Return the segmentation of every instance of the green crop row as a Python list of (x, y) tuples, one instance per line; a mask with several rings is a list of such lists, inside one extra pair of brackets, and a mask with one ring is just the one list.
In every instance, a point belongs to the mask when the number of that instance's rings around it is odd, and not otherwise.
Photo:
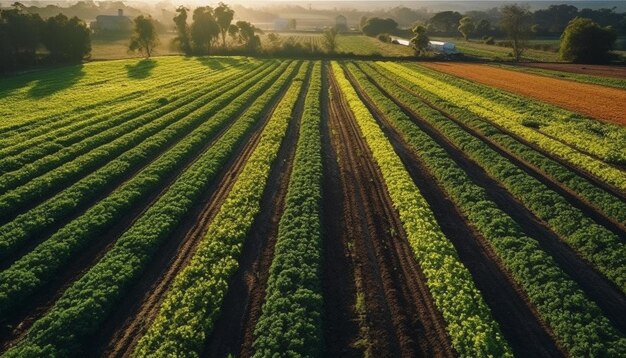
[(134, 351), (133, 356), (190, 356), (199, 355), (202, 349), (207, 335), (211, 330), (228, 288), (229, 279), (238, 267), (238, 258), (245, 239), (256, 215), (260, 210), (260, 201), (266, 185), (272, 165), (275, 161), (293, 115), (294, 109), (303, 86), (304, 78), (309, 65), (301, 67), (297, 77), (292, 83), (284, 97), (275, 109), (262, 133), (258, 143), (235, 182), (227, 197), (209, 226), (206, 235), (200, 243), (189, 264), (177, 276), (166, 294), (157, 316)]
[[(553, 180), (560, 183), (566, 188), (575, 193), (585, 201), (596, 208), (615, 221), (626, 225), (626, 202), (605, 191), (571, 170), (530, 147), (525, 145), (506, 133), (498, 129), (478, 116), (457, 106), (452, 102), (443, 99), (436, 96), (420, 87), (381, 69), (379, 66), (372, 66), (368, 64), (367, 67), (378, 72), (386, 78), (401, 85), (405, 89), (418, 96), (425, 99), (432, 105), (451, 115), (460, 122), (489, 139), (493, 143), (504, 149), (512, 155), (527, 163)], [(365, 63), (359, 63), (359, 67), (365, 70)]]
[[(477, 185), (432, 138), (425, 133), (388, 98), (383, 95), (355, 66), (349, 66), (351, 72), (385, 118), (434, 176), (439, 184), (493, 249), (506, 269), (524, 290), (542, 318), (552, 330), (560, 343), (574, 356), (618, 356), (626, 353), (626, 341), (610, 323), (595, 303), (589, 300), (575, 282), (560, 269), (554, 259), (543, 250), (537, 241), (525, 235), (520, 226), (490, 200), (484, 189)], [(399, 102), (417, 111), (422, 118), (440, 116), (438, 112), (425, 105), (389, 80), (370, 68), (362, 68), (377, 84), (381, 86)]]
[(508, 131), (537, 146), (543, 150), (564, 160), (571, 164), (588, 172), (605, 182), (621, 190), (626, 190), (626, 177), (622, 171), (612, 166), (546, 136), (529, 127), (523, 125), (517, 113), (502, 106), (497, 106), (483, 98), (461, 89), (454, 85), (450, 85), (440, 81), (436, 83), (426, 77), (409, 70), (405, 67), (389, 63), (378, 63), (381, 67), (395, 75), (408, 81), (442, 98), (485, 118)]
[(53, 155), (48, 156), (22, 167), (18, 170), (0, 176), (0, 212), (0, 218), (5, 218), (13, 213), (16, 207), (34, 198), (39, 198), (46, 192), (53, 191), (56, 185), (65, 185), (93, 170), (147, 138), (173, 123), (183, 116), (199, 108), (207, 102), (215, 98), (221, 93), (221, 87), (211, 85), (204, 92), (205, 85), (199, 82), (188, 95), (173, 102), (100, 133), (83, 141), (62, 149)]
[(134, 118), (156, 109), (181, 97), (187, 96), (197, 90), (198, 84), (205, 84), (209, 81), (214, 82), (227, 77), (237, 77), (243, 69), (232, 69), (221, 72), (209, 77), (198, 76), (194, 79), (185, 78), (163, 85), (160, 91), (141, 97), (142, 101), (129, 101), (118, 105), (113, 109), (109, 111), (102, 110), (98, 113), (81, 120), (76, 119), (69, 125), (56, 130), (52, 130), (46, 126), (41, 127), (42, 132), (38, 134), (31, 130), (26, 137), (18, 136), (9, 138), (4, 145), (0, 142), (0, 174), (16, 170), (23, 166), (47, 155), (52, 154), (82, 140), (96, 135), (112, 127), (120, 125)]
[(426, 277), (428, 286), (437, 306), (442, 313), (453, 346), (461, 356), (512, 356), (511, 351), (491, 313), (475, 285), (467, 268), (462, 264), (454, 247), (445, 237), (426, 201), (421, 194), (388, 140), (345, 76), (339, 65), (333, 61), (333, 72), (345, 96), (376, 162), (382, 173), (390, 196), (403, 224), (410, 245)]
[(440, 113), (436, 116), (424, 116), (428, 121), (452, 143), (480, 166), (492, 177), (504, 186), (513, 196), (519, 200), (536, 216), (547, 224), (547, 226), (582, 257), (589, 262), (599, 271), (616, 284), (622, 291), (626, 293), (626, 246), (618, 236), (595, 222), (578, 209), (574, 207), (564, 198), (499, 154), (485, 143), (465, 131), (457, 124)]
[(483, 108), (491, 111), (496, 115), (505, 114), (508, 121), (513, 120), (541, 133), (552, 140), (557, 141), (581, 152), (595, 156), (606, 162), (616, 164), (626, 164), (626, 128), (617, 124), (604, 122), (592, 119), (583, 115), (554, 106), (544, 102), (533, 100), (489, 86), (480, 84), (420, 66), (409, 65), (404, 67), (413, 69), (413, 73), (419, 73), (424, 77), (454, 85), (456, 89), (471, 94), (468, 98), (479, 99), (473, 104), (484, 104)]
[(322, 318), (323, 302), (321, 282), (321, 234), (320, 209), (322, 168), (320, 123), (321, 63), (317, 62), (313, 67), (309, 89), (305, 102), (300, 127), (300, 131), (287, 193), (284, 212), (280, 220), (273, 261), (270, 268), (264, 304), (254, 332), (254, 357), (269, 357), (287, 353), (300, 356), (321, 356), (323, 348)]
[[(230, 104), (208, 120), (206, 116), (200, 114), (179, 123), (190, 123), (202, 121), (199, 127), (110, 195), (88, 210), (85, 214), (71, 222), (33, 250), (17, 261), (8, 269), (0, 274), (0, 313), (15, 307), (55, 276), (76, 254), (131, 211), (141, 200), (146, 198), (159, 188), (173, 171), (180, 169), (187, 159), (192, 157), (219, 131), (229, 123), (231, 119), (275, 80), (280, 72), (286, 69), (286, 63), (281, 66), (271, 66), (269, 75), (261, 74), (248, 80), (241, 78), (237, 87), (224, 94), (223, 98), (215, 100), (214, 105)], [(152, 147), (158, 148), (168, 141), (163, 138), (167, 132), (137, 147), (135, 152), (142, 154), (129, 159), (141, 159), (151, 151)], [(133, 167), (133, 161), (125, 162), (114, 162), (110, 164), (113, 169)], [(34, 219), (39, 215), (45, 216), (47, 212), (60, 212), (44, 208), (34, 211)], [(42, 228), (30, 226), (20, 227), (26, 232)], [(64, 200), (51, 200), (59, 206)], [(106, 182), (107, 177), (101, 177), (100, 182)], [(18, 226), (15, 235), (20, 233)], [(60, 219), (53, 216), (50, 220)], [(82, 188), (90, 188), (87, 184)]]
[[(150, 208), (136, 221), (134, 225), (119, 238), (116, 243), (95, 266), (68, 288), (50, 311), (33, 325), (24, 339), (6, 353), (6, 357), (43, 356), (67, 356), (79, 349), (85, 338), (93, 335), (115, 307), (123, 298), (126, 291), (140, 278), (143, 271), (154, 256), (159, 245), (170, 236), (188, 214), (190, 209), (201, 200), (201, 193), (206, 190), (217, 177), (219, 171), (242, 141), (258, 121), (291, 76), (296, 64), (291, 64), (270, 89), (258, 97), (253, 104), (206, 152), (202, 154)], [(255, 91), (263, 86), (253, 85)]]
[[(126, 175), (137, 167), (144, 165), (165, 148), (181, 138), (202, 123), (216, 111), (229, 105), (230, 101), (244, 93), (255, 83), (276, 69), (271, 65), (264, 71), (250, 78), (244, 76), (245, 82), (241, 83), (230, 80), (231, 84), (213, 91), (215, 94), (211, 100), (195, 111), (189, 111), (184, 115), (180, 115), (176, 112), (168, 114), (164, 120), (168, 119), (174, 123), (169, 127), (136, 144), (135, 148), (124, 153), (119, 157), (108, 162), (102, 167), (38, 206), (18, 216), (13, 220), (0, 227), (0, 259), (8, 257), (47, 227), (72, 214), (78, 208), (96, 198), (104, 191), (115, 187)], [(229, 87), (234, 87), (229, 91)]]

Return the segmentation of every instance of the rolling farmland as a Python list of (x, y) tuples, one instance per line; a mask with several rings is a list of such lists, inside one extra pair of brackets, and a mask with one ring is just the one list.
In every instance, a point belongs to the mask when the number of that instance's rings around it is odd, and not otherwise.
[[(287, 353), (296, 356), (512, 357), (626, 356), (626, 133), (622, 84), (602, 86), (597, 78), (563, 78), (505, 67), (429, 64), (399, 61), (322, 61), (257, 59), (245, 57), (172, 57), (97, 62), (13, 75), (0, 82), (0, 353), (5, 357), (74, 356), (126, 357), (205, 356), (267, 357)], [(355, 52), (353, 48), (339, 42), (340, 51)]]

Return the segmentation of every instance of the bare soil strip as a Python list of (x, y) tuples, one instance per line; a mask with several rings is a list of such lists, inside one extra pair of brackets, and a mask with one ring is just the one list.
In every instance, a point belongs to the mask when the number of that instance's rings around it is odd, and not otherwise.
[(271, 265), (273, 260), (274, 249), (278, 233), (279, 222), (283, 214), (285, 201), (299, 134), (299, 128), (305, 100), (308, 90), (308, 79), (303, 87), (295, 107), (291, 122), (275, 163), (271, 170), (261, 203), (261, 211), (255, 219), (247, 238), (244, 243), (239, 261), (239, 268), (230, 281), (228, 291), (223, 301), (219, 316), (208, 339), (203, 353), (203, 357), (225, 357), (229, 355), (240, 357), (250, 357), (253, 353), (252, 346), (254, 338), (254, 330), (260, 316)]
[(575, 73), (590, 75), (610, 77), (626, 79), (626, 66), (591, 65), (562, 63), (525, 63), (520, 66), (544, 69)]
[(331, 137), (338, 135), (330, 129), (329, 80), (328, 63), (325, 63), (322, 73), (322, 101), (321, 105), (322, 115), (322, 136), (323, 166), (324, 170), (322, 187), (323, 191), (322, 212), (322, 219), (324, 231), (323, 250), (323, 265), (324, 327), (325, 357), (361, 357), (365, 355), (356, 343), (359, 338), (359, 318), (355, 309), (357, 289), (351, 242), (347, 241), (348, 237), (341, 233), (346, 224), (343, 217), (344, 211), (344, 205), (342, 199), (341, 175), (339, 167), (339, 160), (332, 146)]
[(344, 208), (342, 231), (343, 242), (353, 243), (351, 252), (354, 256), (356, 276), (360, 276), (363, 289), (360, 293), (365, 295), (366, 319), (370, 334), (366, 338), (371, 342), (373, 356), (404, 356), (409, 357), (455, 356), (445, 329), (445, 324), (429, 293), (424, 276), (416, 262), (403, 231), (402, 225), (387, 193), (384, 181), (358, 128), (352, 113), (331, 75), (330, 127), (334, 135), (331, 139), (339, 160)]
[(461, 63), (424, 63), (423, 66), (442, 72), (533, 98), (546, 102), (605, 121), (626, 125), (626, 91), (597, 85), (580, 83), (510, 70), (477, 64)]
[(158, 312), (164, 296), (178, 273), (186, 266), (206, 232), (209, 224), (218, 211), (251, 154), (257, 146), (261, 133), (275, 108), (286, 92), (287, 86), (284, 86), (279, 95), (266, 115), (255, 127), (252, 134), (245, 137), (236, 153), (224, 167), (218, 179), (204, 194), (201, 203), (191, 210), (188, 216), (165, 245), (161, 247), (155, 256), (156, 260), (149, 266), (137, 285), (131, 288), (125, 299), (124, 305), (120, 306), (103, 325), (101, 331), (93, 339), (88, 356), (125, 357), (129, 356), (139, 340), (143, 335)]
[(500, 326), (503, 333), (517, 356), (554, 357), (564, 356), (552, 337), (551, 331), (543, 324), (522, 290), (502, 268), (499, 260), (484, 238), (474, 230), (458, 208), (448, 199), (446, 194), (422, 162), (394, 129), (386, 121), (383, 114), (375, 107), (364, 92), (356, 84), (354, 80), (350, 78), (365, 104), (378, 121), (415, 182), (426, 199), (446, 237), (453, 243), (462, 261), (472, 275), (477, 286)]
[[(396, 103), (416, 124), (446, 150), (452, 159), (471, 177), (474, 182), (483, 187), (498, 207), (513, 218), (523, 229), (528, 236), (536, 239), (544, 250), (553, 257), (561, 269), (579, 284), (581, 288), (590, 299), (595, 301), (611, 322), (622, 332), (626, 332), (626, 322), (621, 318), (626, 316), (626, 296), (611, 282), (580, 257), (542, 222), (531, 213), (505, 189), (496, 181), (487, 175), (481, 167), (470, 159), (444, 136), (426, 122), (381, 89), (383, 93)], [(460, 252), (466, 245), (455, 245)], [(518, 339), (523, 335), (517, 335)]]

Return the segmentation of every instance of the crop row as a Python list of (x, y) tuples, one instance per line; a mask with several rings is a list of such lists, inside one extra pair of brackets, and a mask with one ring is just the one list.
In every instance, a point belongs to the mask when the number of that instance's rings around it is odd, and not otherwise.
[(382, 173), (390, 196), (403, 224), (410, 245), (427, 279), (427, 284), (437, 306), (443, 315), (453, 346), (461, 356), (511, 356), (510, 350), (480, 293), (476, 287), (469, 272), (461, 262), (455, 249), (442, 232), (428, 204), (421, 194), (388, 140), (345, 76), (340, 66), (333, 61), (333, 72), (344, 94), (376, 162)]
[(555, 141), (560, 142), (581, 152), (591, 154), (609, 163), (626, 164), (626, 129), (619, 125), (595, 120), (584, 116), (543, 102), (531, 100), (527, 98), (503, 91), (494, 87), (479, 84), (423, 67), (407, 66), (419, 73), (428, 77), (453, 84), (459, 89), (469, 93), (476, 98), (480, 98), (480, 102), (488, 105), (485, 107), (505, 113), (509, 119), (514, 119)]
[[(86, 118), (72, 120), (70, 125), (54, 130), (45, 125), (40, 126), (39, 131), (32, 130), (26, 133), (27, 137), (18, 136), (7, 139), (4, 146), (1, 142), (0, 159), (0, 174), (15, 170), (46, 155), (51, 154), (112, 127), (122, 124), (129, 120), (154, 110), (181, 97), (185, 97), (195, 91), (199, 83), (206, 83), (207, 77), (198, 76), (193, 79), (185, 78), (162, 85), (159, 92), (152, 93), (141, 97), (142, 101), (129, 101), (116, 105), (114, 109), (108, 110), (102, 110)], [(215, 81), (228, 76), (236, 76), (241, 73), (241, 69), (228, 69), (209, 77), (210, 80)], [(195, 75), (200, 75), (201, 71), (197, 71)]]
[[(542, 250), (537, 241), (525, 235), (521, 228), (489, 198), (485, 190), (473, 182), (470, 178), (438, 144), (424, 132), (388, 98), (383, 95), (355, 66), (349, 66), (351, 72), (385, 118), (434, 176), (440, 185), (498, 256), (506, 269), (523, 289), (543, 319), (555, 334), (559, 342), (574, 356), (617, 356), (624, 353), (626, 342), (604, 316), (596, 304), (589, 300), (574, 281), (561, 270), (552, 257)], [(416, 111), (424, 118), (442, 117), (439, 113), (405, 92), (391, 81), (370, 69), (363, 70), (398, 101)]]
[[(53, 155), (49, 155), (34, 162), (26, 165), (15, 171), (2, 175), (0, 183), (0, 205), (1, 217), (8, 217), (15, 206), (34, 197), (39, 197), (45, 192), (52, 190), (55, 184), (65, 184), (73, 178), (78, 178), (91, 171), (132, 147), (142, 140), (168, 126), (180, 117), (197, 109), (220, 94), (220, 84), (228, 83), (229, 78), (221, 78), (222, 81), (208, 87), (207, 91), (204, 90), (206, 84), (198, 83), (188, 95), (166, 105), (90, 137), (80, 142), (62, 149)], [(23, 183), (29, 183), (19, 188)]]
[[(229, 103), (229, 106), (207, 120), (208, 114), (199, 113), (179, 123), (188, 123), (201, 122), (200, 127), (187, 136), (172, 148), (107, 197), (90, 209), (83, 215), (68, 224), (39, 246), (16, 262), (8, 269), (0, 274), (2, 281), (0, 285), (0, 312), (4, 312), (18, 304), (54, 277), (56, 273), (68, 264), (73, 257), (131, 211), (142, 200), (159, 188), (172, 172), (178, 169), (203, 146), (257, 95), (268, 87), (286, 67), (286, 63), (268, 75), (262, 73), (256, 77), (237, 83), (237, 87), (225, 93), (211, 104), (213, 109), (209, 113), (215, 112), (215, 108), (219, 108)], [(141, 159), (155, 147), (165, 142), (164, 135), (156, 136), (136, 148), (137, 155), (128, 159)], [(43, 213), (33, 209), (33, 219), (40, 215), (51, 212), (63, 214), (63, 200), (50, 200), (51, 205), (61, 208), (55, 211), (51, 208), (42, 207)], [(113, 161), (110, 165), (112, 169), (133, 167), (133, 161), (125, 162)], [(26, 232), (41, 228), (32, 225), (23, 227), (16, 226), (15, 235), (20, 233), (20, 228)], [(96, 173), (90, 177), (99, 178), (99, 182), (106, 182), (107, 178)], [(50, 220), (58, 220), (63, 217), (51, 216)], [(79, 188), (85, 190), (91, 186), (86, 185)]]
[(0, 227), (0, 258), (6, 258), (47, 227), (72, 214), (78, 208), (99, 195), (104, 191), (115, 187), (129, 173), (150, 160), (165, 148), (184, 136), (203, 122), (219, 109), (225, 107), (235, 98), (248, 90), (250, 86), (269, 74), (276, 68), (271, 66), (264, 71), (251, 78), (245, 77), (246, 82), (240, 83), (232, 81), (229, 87), (236, 87), (229, 92), (226, 86), (213, 91), (214, 95), (212, 99), (195, 111), (185, 111), (180, 115), (176, 112), (165, 115), (163, 120), (172, 121), (172, 125), (166, 129), (156, 133), (147, 139), (137, 142), (135, 147), (115, 159), (108, 162), (102, 167), (40, 205), (18, 216), (12, 221)]
[(166, 294), (157, 316), (135, 349), (134, 356), (169, 356), (200, 355), (207, 335), (212, 329), (213, 323), (220, 310), (222, 301), (228, 289), (229, 279), (238, 267), (238, 258), (245, 239), (256, 215), (260, 210), (260, 202), (269, 176), (270, 170), (277, 157), (300, 94), (309, 64), (301, 67), (297, 76), (272, 114), (261, 135), (258, 144), (250, 156), (221, 207), (209, 226), (207, 232), (187, 266), (177, 275), (170, 289)]
[(367, 67), (378, 72), (390, 80), (401, 85), (401, 87), (418, 96), (425, 99), (431, 105), (453, 116), (454, 119), (462, 123), (521, 160), (527, 163), (553, 180), (559, 183), (591, 205), (595, 207), (615, 221), (626, 225), (626, 202), (612, 195), (566, 167), (535, 150), (525, 145), (506, 133), (499, 130), (487, 121), (483, 120), (478, 116), (434, 95), (407, 81), (392, 75), (385, 71), (381, 71), (380, 67), (367, 65), (359, 62), (359, 66), (363, 69)]
[[(187, 215), (190, 209), (200, 201), (201, 195), (216, 178), (220, 170), (263, 114), (291, 76), (295, 66), (293, 62), (280, 76), (270, 89), (259, 95), (252, 105), (207, 151), (203, 153), (135, 223), (130, 229), (123, 234), (99, 262), (69, 288), (46, 315), (35, 323), (24, 340), (6, 353), (6, 357), (41, 356), (65, 356), (77, 351), (85, 337), (93, 335), (101, 324), (124, 296), (125, 292), (140, 278), (143, 271), (153, 257), (161, 243), (169, 237)], [(263, 87), (258, 83), (251, 90), (256, 92)]]
[(323, 347), (322, 340), (322, 322), (323, 300), (321, 289), (321, 233), (320, 210), (322, 167), (320, 121), (321, 63), (317, 62), (313, 67), (309, 89), (305, 100), (299, 135), (283, 214), (280, 220), (273, 260), (269, 272), (265, 298), (261, 314), (255, 328), (253, 348), (255, 357), (265, 357), (274, 356), (286, 352), (296, 355), (313, 357), (321, 355)]
[(599, 271), (615, 283), (622, 291), (626, 293), (626, 247), (618, 235), (611, 232), (588, 217), (581, 211), (573, 206), (564, 198), (499, 154), (485, 143), (467, 132), (454, 122), (440, 114), (436, 116), (430, 116), (424, 117), (453, 144), (479, 165), (492, 177), (506, 188), (510, 193), (524, 204), (532, 213), (543, 221), (554, 232), (583, 258), (588, 261)]
[[(204, 69), (207, 74), (219, 71), (214, 64), (204, 65), (202, 61), (171, 57), (164, 57), (157, 60), (138, 61), (134, 60), (97, 62), (47, 71), (38, 71), (32, 75), (18, 76), (18, 81), (31, 77), (32, 82), (25, 86), (14, 91), (10, 96), (0, 99), (0, 116), (8, 119), (0, 125), (0, 138), (37, 125), (39, 121), (43, 120), (50, 124), (68, 117), (81, 116), (87, 111), (125, 102), (127, 99), (138, 98), (151, 91), (157, 91), (161, 85), (185, 76), (199, 68)], [(224, 59), (214, 59), (217, 65), (232, 62)], [(68, 107), (68, 102), (74, 105)]]
[(529, 127), (523, 125), (521, 121), (516, 119), (519, 115), (503, 106), (498, 106), (489, 102), (483, 98), (441, 81), (434, 82), (426, 76), (418, 75), (404, 67), (389, 63), (377, 63), (383, 68), (394, 75), (404, 79), (448, 101), (465, 108), (529, 142), (577, 167), (586, 171), (621, 190), (626, 190), (626, 177), (621, 170), (550, 138)]

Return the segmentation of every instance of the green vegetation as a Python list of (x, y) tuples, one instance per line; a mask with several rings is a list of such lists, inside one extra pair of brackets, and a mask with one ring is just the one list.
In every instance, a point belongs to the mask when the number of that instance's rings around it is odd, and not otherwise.
[(323, 303), (321, 275), (322, 257), (322, 228), (320, 214), (322, 167), (320, 126), (321, 120), (320, 101), (321, 89), (321, 63), (315, 63), (311, 75), (311, 81), (304, 105), (298, 141), (283, 214), (280, 221), (278, 235), (268, 281), (262, 313), (255, 328), (254, 356), (260, 357), (272, 356), (286, 352), (309, 357), (320, 356), (323, 351), (322, 312)]
[[(350, 65), (350, 71), (387, 120), (431, 172), (447, 193), (489, 243), (518, 283), (523, 287), (540, 314), (552, 328), (558, 339), (572, 356), (617, 356), (626, 353), (626, 341), (604, 316), (596, 304), (589, 300), (575, 282), (560, 269), (554, 260), (541, 247), (537, 241), (527, 236), (515, 222), (489, 199), (485, 189), (475, 184), (472, 180), (436, 142), (425, 133), (388, 98), (372, 85), (374, 81), (404, 106), (411, 109), (417, 116), (431, 124), (452, 141), (468, 135), (441, 113), (429, 107), (418, 97), (412, 95), (370, 66), (360, 62), (358, 67)], [(462, 148), (465, 152), (480, 145), (468, 141)], [(372, 80), (366, 79), (365, 72)], [(483, 151), (482, 155), (490, 155)]]
[(151, 356), (199, 354), (207, 334), (211, 331), (214, 320), (219, 312), (222, 300), (228, 288), (228, 279), (238, 267), (237, 260), (244, 240), (260, 207), (259, 203), (269, 176), (271, 165), (275, 160), (293, 114), (295, 106), (301, 91), (305, 90), (304, 83), (309, 64), (307, 63), (302, 66), (285, 95), (274, 111), (257, 144), (220, 209), (211, 223), (205, 236), (188, 265), (179, 273), (167, 294), (158, 315), (136, 348), (134, 356)]
[(501, 64), (495, 65), (504, 68), (528, 73), (537, 74), (560, 79), (565, 79), (583, 83), (587, 83), (617, 88), (622, 89), (626, 89), (626, 79), (582, 74), (538, 68), (521, 66), (517, 66)]
[(383, 175), (390, 196), (403, 224), (406, 234), (417, 260), (425, 274), (431, 294), (442, 313), (453, 345), (461, 356), (513, 356), (490, 312), (473, 282), (469, 272), (460, 261), (456, 251), (441, 231), (427, 203), (414, 183), (388, 140), (366, 107), (360, 100), (355, 90), (347, 79), (338, 63), (332, 62), (332, 69), (341, 89), (347, 98), (348, 103), (366, 140), (374, 158)]

